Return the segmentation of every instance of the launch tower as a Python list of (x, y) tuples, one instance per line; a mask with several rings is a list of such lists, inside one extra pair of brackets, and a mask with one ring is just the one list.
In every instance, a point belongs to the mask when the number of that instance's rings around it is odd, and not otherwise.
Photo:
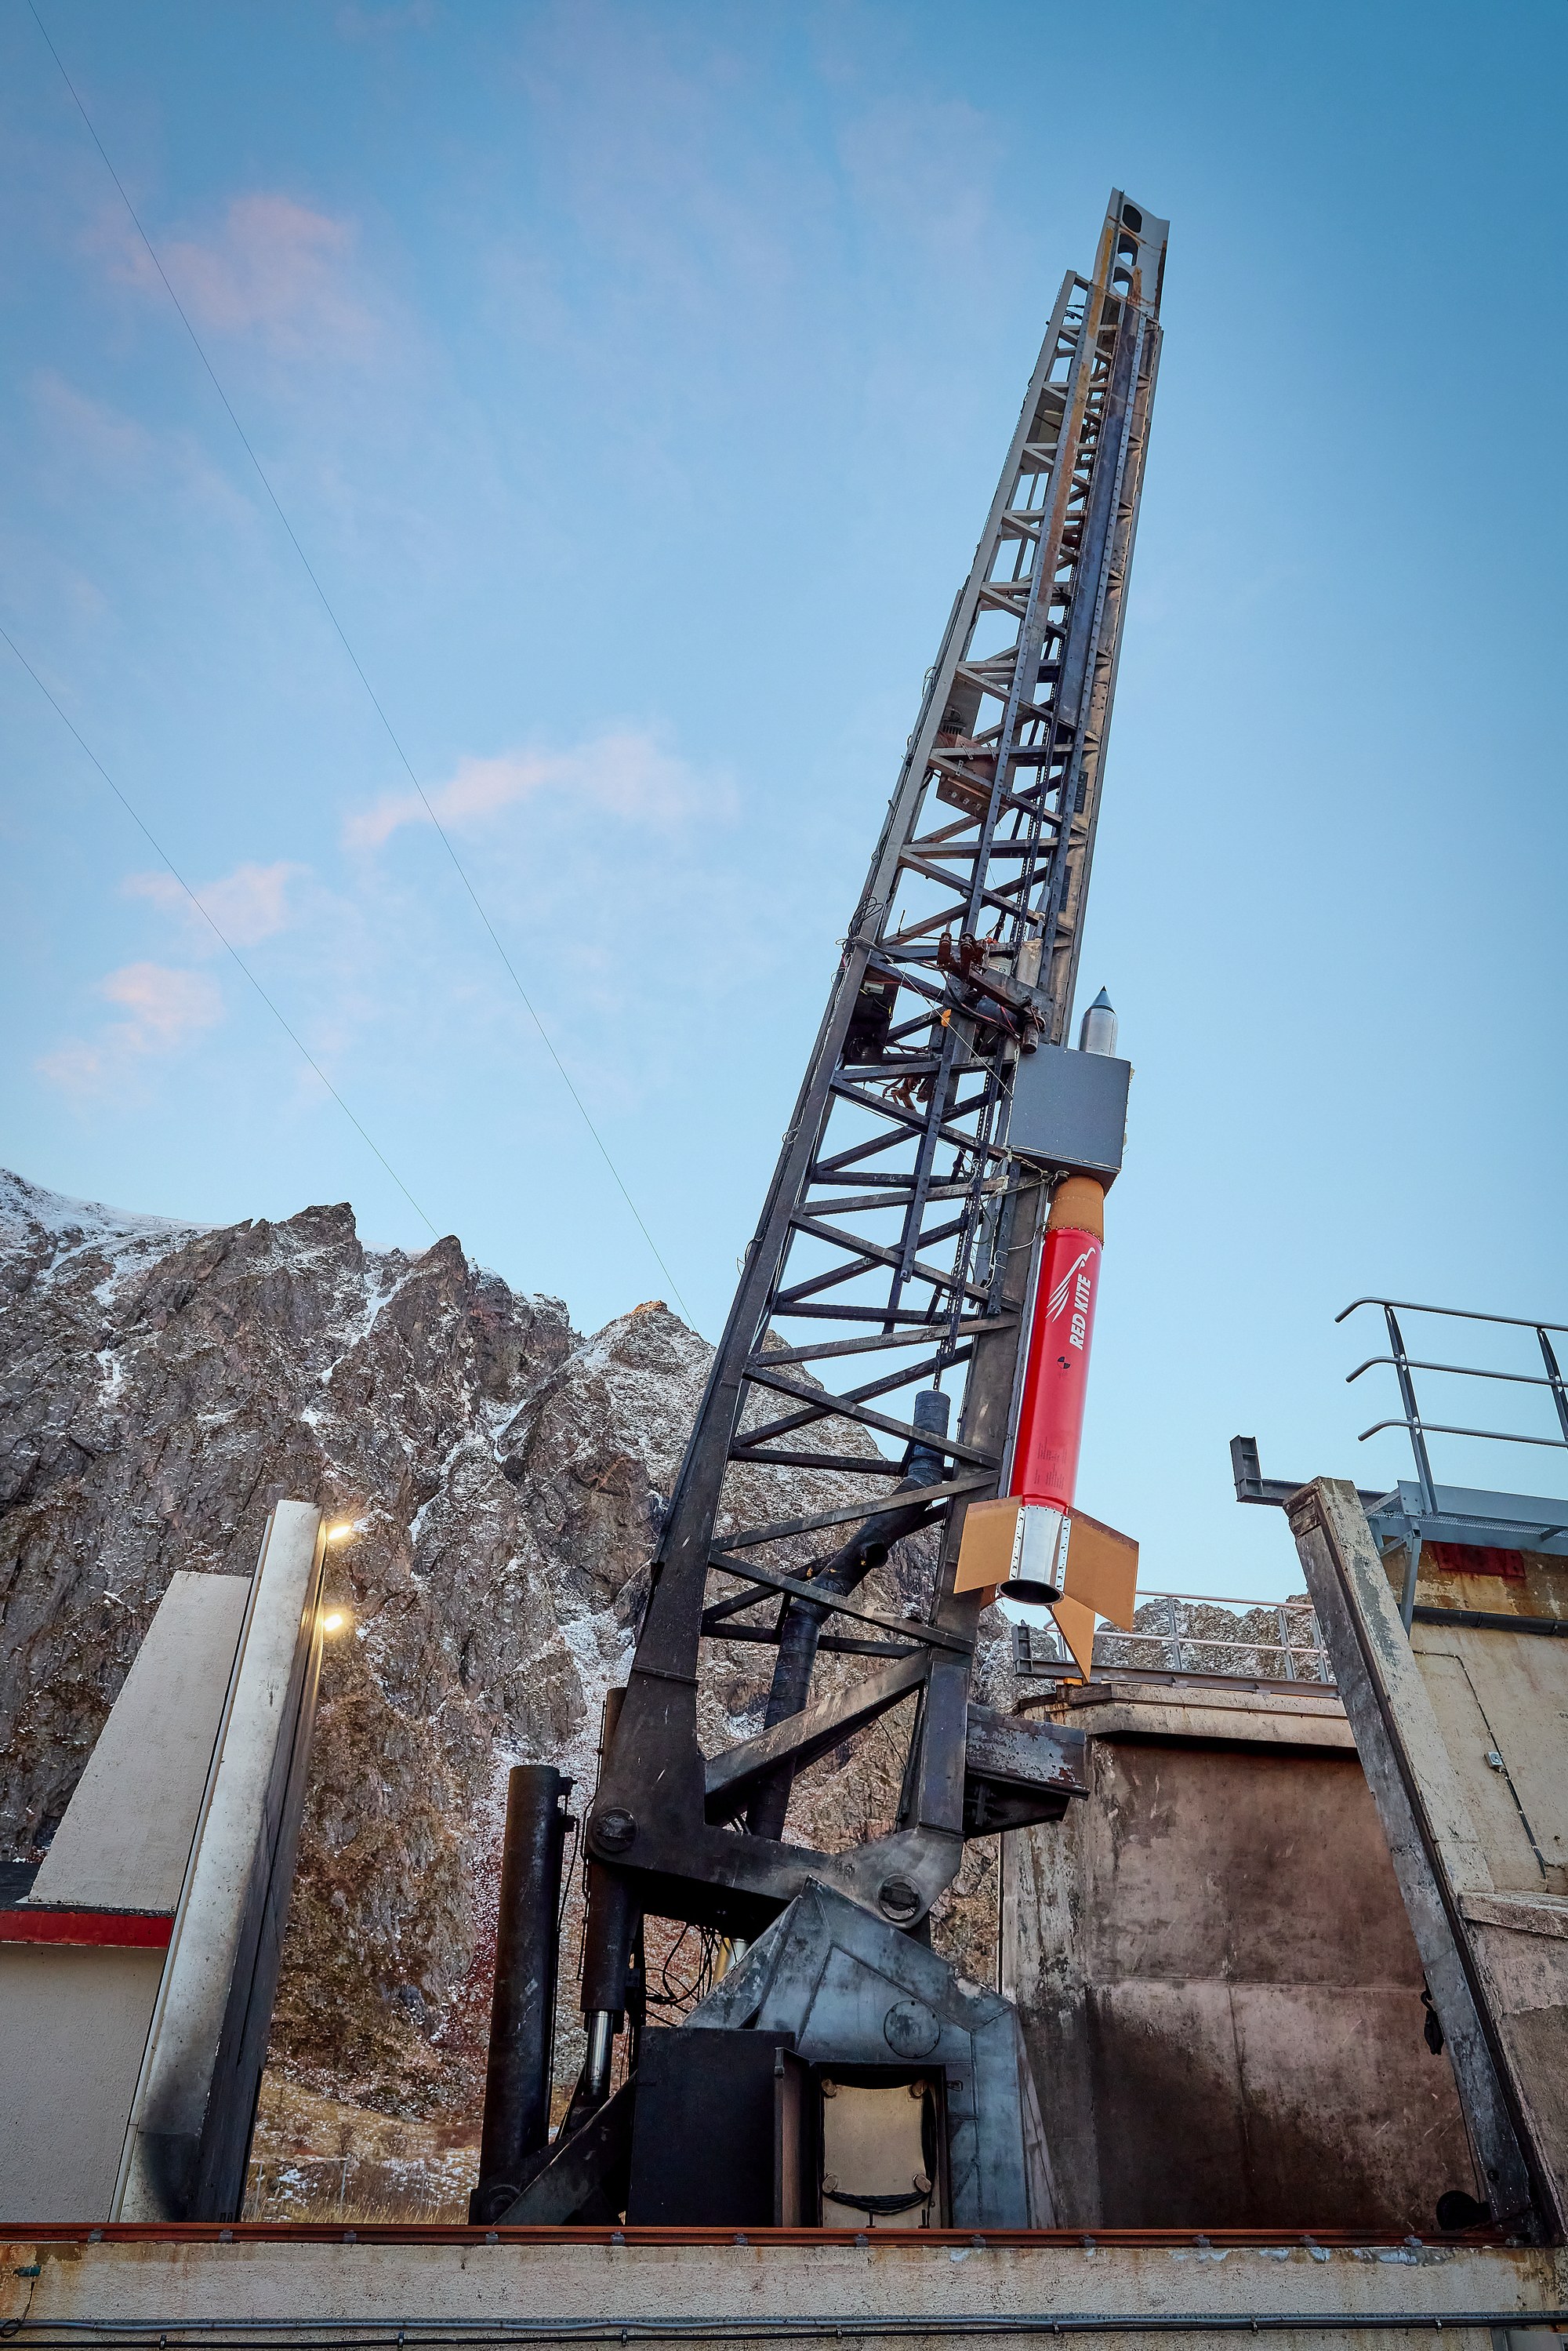
[[(968, 1508), (1006, 1494), (1033, 1278), (1053, 1190), (1065, 1176), (1108, 1184), (1119, 1165), (1126, 1065), (1073, 1050), (1068, 1039), (1156, 373), (1167, 224), (1114, 191), (1091, 272), (1063, 279), (968, 574), (954, 602), (662, 1530), (631, 1676), (607, 1719), (600, 1780), (584, 1821), (590, 1890), (582, 1980), (588, 2063), (552, 2146), (528, 2082), (487, 2138), (476, 2220), (564, 2220), (656, 2207), (663, 2219), (726, 2219), (772, 2147), (772, 2216), (819, 2218), (830, 2161), (821, 2087), (899, 2088), (923, 2118), (926, 2209), (935, 2216), (1015, 2224), (1050, 2218), (1049, 2170), (1010, 2010), (993, 1993), (981, 2001), (929, 1950), (926, 1914), (958, 1870), (966, 1837), (1058, 1816), (1079, 1783), (1071, 1739), (971, 1704), (970, 1667), (986, 1588), (965, 1589), (958, 1561)], [(897, 1823), (866, 1843), (830, 1855), (790, 1841), (787, 1815), (794, 1774), (877, 1719), (906, 1727)], [(657, 1916), (726, 1938), (734, 1963), (711, 2001), (675, 2034), (645, 2030), (640, 2011), (642, 1924)], [(765, 1645), (775, 1653), (765, 1728), (727, 1752), (705, 1756), (697, 1738), (698, 1664), (705, 1644)], [(727, 1480), (737, 1466), (775, 1464), (841, 1481), (842, 1500), (787, 1521), (740, 1523)], [(939, 1530), (939, 1561), (923, 1614), (894, 1616), (858, 1595), (894, 1542), (920, 1529)], [(507, 1984), (543, 1980), (503, 1948), (491, 2087), (506, 2074)], [(865, 1661), (851, 1687), (815, 1697), (813, 1669), (821, 1656)], [(560, 1795), (541, 1783), (533, 1802), (545, 1883)], [(655, 2102), (662, 2115), (659, 2185), (635, 2151)], [(627, 2085), (612, 2097), (615, 2043), (630, 2017), (635, 2046)], [(717, 2116), (754, 2114), (723, 2156)], [(876, 1443), (851, 1450), (846, 1422)]]

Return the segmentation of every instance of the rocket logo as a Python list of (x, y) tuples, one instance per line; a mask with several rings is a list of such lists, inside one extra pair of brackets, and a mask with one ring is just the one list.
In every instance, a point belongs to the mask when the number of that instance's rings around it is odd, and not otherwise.
[(1047, 1307), (1048, 1319), (1055, 1320), (1065, 1307), (1070, 1290), (1073, 1288), (1081, 1269), (1089, 1261), (1092, 1252), (1084, 1249), (1068, 1267), (1049, 1294)]
[(1068, 1267), (1049, 1293), (1047, 1303), (1047, 1321), (1055, 1322), (1071, 1304), (1072, 1309), (1068, 1338), (1069, 1344), (1081, 1351), (1084, 1348), (1087, 1335), (1087, 1316), (1092, 1295), (1092, 1275), (1082, 1270), (1092, 1264), (1094, 1252), (1084, 1249)]

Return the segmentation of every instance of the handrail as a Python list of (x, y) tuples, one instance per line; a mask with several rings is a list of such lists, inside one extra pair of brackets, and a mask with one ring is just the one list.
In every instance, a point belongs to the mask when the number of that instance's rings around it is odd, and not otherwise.
[[(1095, 1633), (1095, 1666), (1112, 1673), (1207, 1672), (1213, 1678), (1254, 1681), (1262, 1678), (1333, 1688), (1334, 1677), (1311, 1597), (1300, 1595), (1282, 1601), (1236, 1596), (1146, 1592), (1139, 1596), (1137, 1616), (1145, 1620), (1126, 1630), (1102, 1624)], [(1015, 1668), (1022, 1673), (1073, 1676), (1077, 1669), (1054, 1627), (1014, 1625)], [(1229, 1629), (1196, 1630), (1186, 1613), (1197, 1605), (1236, 1611), (1238, 1619)], [(1125, 1662), (1129, 1646), (1162, 1653), (1166, 1662), (1154, 1667)], [(1259, 1661), (1245, 1668), (1227, 1663), (1243, 1653)], [(1051, 1655), (1036, 1655), (1036, 1638), (1053, 1642)], [(1278, 1659), (1283, 1672), (1270, 1677), (1263, 1659)], [(1239, 1621), (1245, 1615), (1264, 1617), (1262, 1625)], [(1163, 1615), (1164, 1622), (1148, 1623), (1150, 1614)]]
[(1357, 1441), (1364, 1441), (1373, 1435), (1390, 1428), (1401, 1428), (1423, 1434), (1445, 1434), (1568, 1450), (1568, 1440), (1548, 1438), (1511, 1432), (1496, 1432), (1430, 1423), (1420, 1418), (1411, 1419), (1397, 1416), (1376, 1423), (1360, 1434)]
[[(1477, 1367), (1456, 1366), (1406, 1358), (1407, 1368), (1425, 1370), (1463, 1376), (1490, 1378), (1551, 1388), (1556, 1384), (1550, 1378), (1516, 1374)], [(1345, 1377), (1345, 1384), (1351, 1384), (1367, 1369), (1385, 1364), (1397, 1368), (1399, 1358), (1390, 1355), (1368, 1359)], [(1551, 1325), (1537, 1326), (1531, 1328), (1554, 1328)]]
[[(1334, 1318), (1337, 1325), (1361, 1306), (1373, 1305), (1384, 1311), (1391, 1353), (1368, 1359), (1345, 1376), (1349, 1385), (1372, 1368), (1385, 1365), (1395, 1371), (1403, 1409), (1400, 1416), (1378, 1421), (1359, 1434), (1358, 1443), (1385, 1430), (1404, 1426), (1410, 1440), (1423, 1514), (1436, 1512), (1436, 1489), (1426, 1441), (1429, 1434), (1568, 1451), (1568, 1386), (1549, 1334), (1568, 1332), (1568, 1324), (1368, 1296), (1359, 1298)], [(1443, 1376), (1490, 1379), (1546, 1389), (1552, 1397), (1562, 1435), (1555, 1439), (1516, 1431), (1498, 1431), (1425, 1421), (1421, 1413), (1412, 1374), (1417, 1370)], [(1456, 1365), (1409, 1357), (1396, 1311), (1415, 1311), (1534, 1332), (1543, 1365), (1544, 1377), (1479, 1366)], [(1407, 1626), (1414, 1586), (1415, 1562), (1413, 1558), (1403, 1610)]]
[(1537, 1321), (1533, 1319), (1484, 1313), (1478, 1311), (1422, 1304), (1413, 1301), (1366, 1296), (1354, 1301), (1334, 1318), (1336, 1324), (1343, 1322), (1354, 1311), (1364, 1305), (1374, 1305), (1403, 1311), (1427, 1312), (1536, 1330), (1548, 1330), (1568, 1334), (1568, 1324)]
[[(1206, 1594), (1166, 1591), (1145, 1591), (1139, 1596), (1139, 1604), (1145, 1601), (1156, 1599), (1172, 1599), (1242, 1609), (1286, 1607), (1310, 1611), (1313, 1605), (1309, 1595), (1303, 1593), (1283, 1600), (1246, 1596)], [(1138, 1637), (1132, 1633), (1125, 1637)]]

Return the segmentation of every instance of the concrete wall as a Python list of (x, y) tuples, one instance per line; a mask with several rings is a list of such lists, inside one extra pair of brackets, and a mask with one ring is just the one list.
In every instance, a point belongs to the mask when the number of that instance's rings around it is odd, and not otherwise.
[(129, 2110), (163, 1965), (162, 1949), (79, 1948), (0, 1943), (0, 2212), (9, 2226), (107, 2215), (112, 2199)]
[[(163, 1596), (24, 1905), (0, 1929), (0, 2218), (10, 2223), (107, 2217), (112, 2205), (125, 2131), (165, 1962), (168, 1928), (153, 1942), (128, 1943), (138, 1924), (172, 1917), (185, 1874), (251, 1586), (249, 1579), (176, 1572)], [(48, 1933), (71, 1940), (29, 1939)]]
[(290, 1893), (320, 1659), (319, 1593), (325, 1542), (315, 1506), (280, 1499), (269, 1519), (249, 1597), (128, 2127), (113, 2213), (126, 2220), (232, 2218), (239, 2207)]
[(30, 1891), (29, 1905), (172, 1914), (179, 1900), (251, 1587), (250, 1578), (178, 1572), (172, 1575)]
[(320, 1518), (314, 1506), (281, 1500), (272, 1512), (254, 1578), (174, 1574), (26, 1899), (0, 1914), (0, 2223), (106, 2219), (122, 2209), (157, 2218), (227, 2217), (239, 2201), (288, 1899), (319, 1659)]
[(1002, 1987), (1019, 2003), (1048, 2127), (1064, 2223), (1103, 2227), (1332, 2227), (1432, 2231), (1437, 2197), (1450, 2187), (1478, 2192), (1449, 2064), (1426, 2045), (1420, 1965), (1378, 1821), (1342, 1710), (1332, 1694), (1226, 1690), (1180, 1683), (1101, 1685), (1097, 1701), (1058, 1709), (1091, 1733), (1091, 1796), (1061, 1823), (1008, 1839), (1004, 1862)]

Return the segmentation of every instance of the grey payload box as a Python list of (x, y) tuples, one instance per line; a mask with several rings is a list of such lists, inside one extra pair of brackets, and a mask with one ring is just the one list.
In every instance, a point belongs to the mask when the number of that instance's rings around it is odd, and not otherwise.
[(1090, 1176), (1109, 1186), (1122, 1168), (1131, 1063), (1110, 1055), (1044, 1044), (1018, 1062), (1007, 1141), (1009, 1151), (1055, 1171)]

